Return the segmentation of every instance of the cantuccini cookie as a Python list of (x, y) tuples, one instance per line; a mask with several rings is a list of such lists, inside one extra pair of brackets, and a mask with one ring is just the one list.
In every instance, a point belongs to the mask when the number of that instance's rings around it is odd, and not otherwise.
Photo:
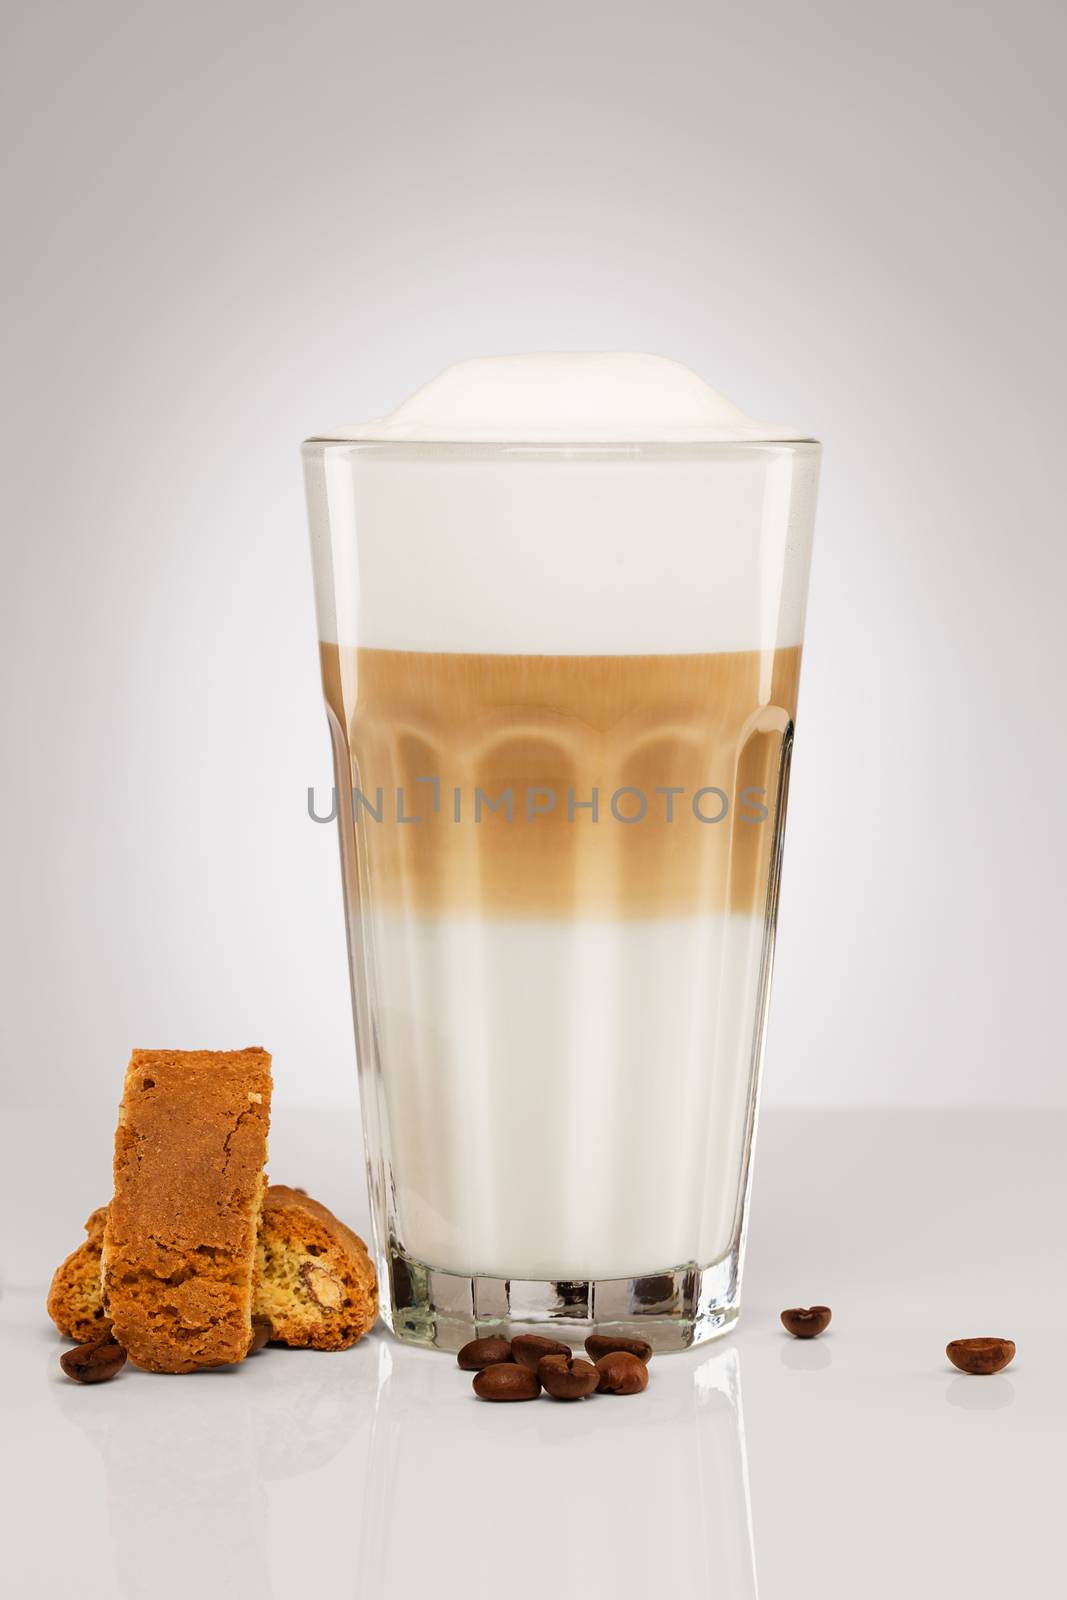
[(344, 1349), (355, 1343), (373, 1325), (379, 1308), (376, 1273), (363, 1241), (324, 1206), (299, 1191), (273, 1184), (267, 1192), (257, 1251), (255, 1282), (255, 1315), (270, 1320), (275, 1342), (327, 1351)]
[(79, 1343), (102, 1337), (109, 1331), (110, 1323), (103, 1306), (101, 1286), (101, 1256), (107, 1207), (100, 1207), (92, 1212), (85, 1225), (87, 1239), (56, 1268), (50, 1287), (47, 1304), (48, 1313), (61, 1333)]
[(137, 1365), (153, 1371), (181, 1373), (242, 1360), (252, 1340), (252, 1276), (263, 1191), (271, 1090), (270, 1054), (256, 1047), (232, 1052), (135, 1050), (128, 1065), (115, 1145), (114, 1189), (103, 1240), (103, 1301), (116, 1338)]
[[(362, 1240), (316, 1201), (300, 1191), (273, 1184), (267, 1189), (260, 1221), (256, 1265), (253, 1272), (252, 1319), (271, 1321), (271, 1342), (325, 1350), (348, 1348), (374, 1324), (379, 1299), (375, 1271)], [(55, 1272), (48, 1300), (48, 1313), (61, 1333), (79, 1342), (104, 1336), (112, 1327), (103, 1307), (101, 1287), (101, 1246), (107, 1207), (94, 1212), (86, 1225), (90, 1236)], [(345, 1291), (339, 1313), (324, 1303), (334, 1297), (324, 1279), (300, 1269), (313, 1265), (339, 1278)]]

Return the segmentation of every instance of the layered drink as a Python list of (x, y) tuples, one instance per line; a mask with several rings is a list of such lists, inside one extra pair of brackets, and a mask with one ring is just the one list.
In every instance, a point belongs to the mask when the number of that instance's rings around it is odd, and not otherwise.
[(648, 356), (498, 358), (454, 367), (382, 423), (336, 431), (305, 446), (325, 695), (332, 736), (372, 1208), (393, 1328), (404, 1337), (451, 1347), (502, 1323), (640, 1327), (660, 1347), (689, 1344), (726, 1327), (736, 1312), (802, 638), (818, 447), (790, 431), (749, 422), (686, 369)]

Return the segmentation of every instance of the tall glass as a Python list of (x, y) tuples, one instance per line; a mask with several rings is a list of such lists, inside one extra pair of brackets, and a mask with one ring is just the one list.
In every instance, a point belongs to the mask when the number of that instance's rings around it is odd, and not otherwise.
[(332, 739), (367, 1164), (385, 1319), (400, 1339), (451, 1349), (496, 1328), (535, 1327), (565, 1338), (600, 1330), (638, 1334), (660, 1349), (687, 1347), (727, 1329), (738, 1306), (802, 640), (819, 449), (815, 443), (488, 446), (317, 439), (304, 445), (325, 697)]

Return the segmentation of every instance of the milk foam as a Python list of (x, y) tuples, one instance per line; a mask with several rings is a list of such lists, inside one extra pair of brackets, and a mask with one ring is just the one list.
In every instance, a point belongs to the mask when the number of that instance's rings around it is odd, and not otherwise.
[(324, 642), (375, 648), (479, 653), (584, 654), (682, 654), (791, 647), (802, 640), (819, 446), (796, 441), (796, 432), (751, 422), (683, 366), (645, 355), (497, 357), (453, 366), (382, 422), (334, 432), (305, 446), (320, 635)]
[(683, 364), (648, 354), (618, 353), (545, 353), (473, 359), (451, 366), (387, 416), (371, 423), (340, 427), (324, 436), (332, 439), (395, 442), (506, 442), (521, 443), (708, 442), (719, 443), (795, 441), (808, 437), (795, 428), (752, 420)]

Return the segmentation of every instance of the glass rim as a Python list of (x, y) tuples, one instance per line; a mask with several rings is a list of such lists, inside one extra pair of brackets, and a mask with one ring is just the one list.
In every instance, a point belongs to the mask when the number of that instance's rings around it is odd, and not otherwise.
[(821, 450), (822, 442), (811, 436), (756, 440), (573, 440), (433, 440), (357, 439), (337, 434), (323, 433), (310, 435), (301, 442), (302, 452), (311, 452), (330, 447), (348, 450), (417, 455), (428, 453), (435, 458), (484, 456), (545, 456), (559, 458), (598, 456), (629, 458), (640, 456), (712, 455), (716, 453)]

